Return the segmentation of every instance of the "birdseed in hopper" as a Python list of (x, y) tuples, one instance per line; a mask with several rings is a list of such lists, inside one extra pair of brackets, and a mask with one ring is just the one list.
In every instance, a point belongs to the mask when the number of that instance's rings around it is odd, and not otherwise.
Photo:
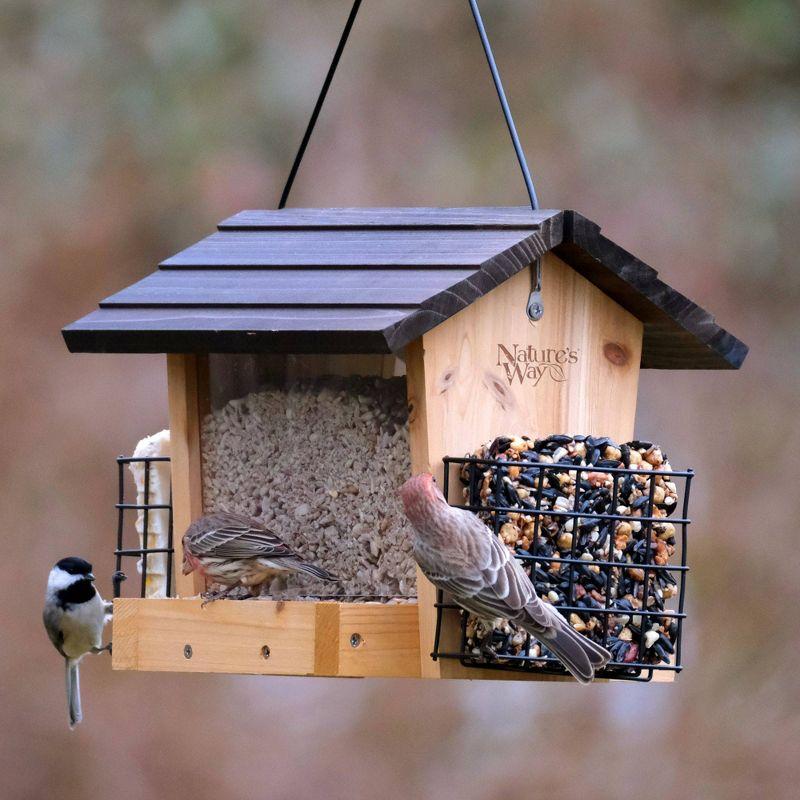
[(405, 378), (331, 377), (299, 380), (285, 388), (267, 388), (233, 400), (206, 416), (202, 424), (203, 494), (206, 513), (222, 510), (246, 514), (265, 523), (305, 560), (320, 565), (340, 578), (340, 583), (328, 583), (299, 573), (282, 577), (263, 589), (269, 598), (293, 599), (337, 596), (344, 600), (387, 601), (416, 598), (416, 575), (408, 526), (396, 491), (411, 474)]

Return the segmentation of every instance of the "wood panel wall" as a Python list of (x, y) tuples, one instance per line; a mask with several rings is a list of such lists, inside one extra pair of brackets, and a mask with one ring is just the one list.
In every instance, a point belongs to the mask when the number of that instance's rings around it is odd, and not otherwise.
[[(621, 442), (633, 437), (643, 330), (643, 324), (552, 254), (546, 255), (543, 265), (544, 318), (532, 325), (525, 312), (530, 287), (530, 275), (527, 269), (428, 333), (407, 349), (412, 459), (413, 471), (431, 471), (442, 482), (444, 456), (464, 456), (500, 434), (526, 434), (539, 437), (555, 433), (608, 435)], [(455, 660), (430, 660), (435, 626), (435, 589), (419, 574), (420, 647), (423, 677), (512, 678), (511, 674), (462, 668)], [(440, 646), (454, 652), (458, 650), (457, 611), (447, 619), (446, 634)], [(529, 347), (537, 352), (537, 361), (510, 361), (508, 354), (527, 353)], [(461, 490), (456, 481), (451, 481), (451, 497)], [(526, 374), (520, 382), (517, 369), (523, 368)]]

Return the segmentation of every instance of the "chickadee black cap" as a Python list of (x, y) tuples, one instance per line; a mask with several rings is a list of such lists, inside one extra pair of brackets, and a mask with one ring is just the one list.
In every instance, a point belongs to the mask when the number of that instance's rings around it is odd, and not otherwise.
[(82, 558), (76, 557), (68, 557), (60, 560), (55, 566), (63, 571), (73, 575), (90, 575), (93, 570), (91, 564)]

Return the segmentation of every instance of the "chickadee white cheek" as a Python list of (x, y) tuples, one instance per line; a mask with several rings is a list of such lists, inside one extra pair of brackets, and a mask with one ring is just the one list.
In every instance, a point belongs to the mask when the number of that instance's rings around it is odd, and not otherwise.
[(79, 580), (81, 580), (83, 576), (71, 574), (59, 568), (54, 568), (49, 575), (47, 587), (48, 592), (55, 593), (68, 587)]

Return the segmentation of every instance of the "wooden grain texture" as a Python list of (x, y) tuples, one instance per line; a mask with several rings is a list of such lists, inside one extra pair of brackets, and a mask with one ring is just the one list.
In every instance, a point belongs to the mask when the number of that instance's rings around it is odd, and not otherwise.
[(474, 275), (476, 269), (449, 269), (427, 268), (415, 273), (412, 279), (405, 270), (372, 269), (308, 270), (299, 276), (297, 271), (281, 269), (247, 270), (203, 270), (159, 271), (100, 302), (100, 308), (180, 306), (189, 308), (196, 307), (341, 306), (417, 306), (432, 295), (446, 290), (451, 286)]
[(554, 210), (533, 210), (526, 206), (473, 208), (467, 207), (445, 208), (418, 207), (414, 208), (295, 208), (276, 210), (244, 210), (218, 224), (218, 230), (315, 229), (365, 228), (367, 229), (438, 228), (476, 228), (480, 229), (536, 227), (561, 212)]
[(383, 308), (215, 309), (172, 308), (168, 309), (124, 308), (98, 310), (63, 330), (65, 340), (72, 352), (160, 353), (165, 352), (196, 353), (391, 353), (382, 329), (402, 318), (409, 309)]
[[(420, 677), (420, 660), (418, 614), (416, 604), (387, 605), (346, 603), (339, 604), (338, 675), (342, 677)], [(360, 643), (354, 648), (352, 638), (356, 634)]]
[[(213, 325), (214, 319), (225, 322), (224, 314), (209, 320), (201, 313), (202, 319), (191, 320), (184, 325), (165, 328), (154, 321), (152, 328), (147, 328), (145, 324), (134, 329), (127, 327), (127, 322), (118, 318), (111, 324), (105, 319), (93, 319), (86, 328), (73, 328), (63, 331), (70, 352), (133, 353), (168, 353), (173, 352), (203, 354), (215, 353), (262, 354), (320, 353), (333, 354), (390, 354), (385, 337), (380, 330), (324, 330), (310, 324), (296, 331), (282, 330), (224, 329)], [(103, 316), (108, 312), (94, 312)]]
[[(543, 262), (543, 286), (544, 318), (532, 326), (524, 314), (530, 286), (529, 273), (520, 273), (422, 337), (424, 376), (420, 377), (425, 384), (426, 458), (438, 480), (443, 481), (442, 459), (446, 456), (462, 456), (502, 433), (544, 436), (554, 433), (593, 433), (625, 441), (633, 438), (643, 324), (550, 253)], [(464, 668), (456, 660), (444, 659), (438, 663), (441, 677), (508, 679), (551, 679), (552, 676), (522, 675)], [(512, 360), (510, 383), (506, 353), (534, 352), (538, 360), (523, 365), (535, 368), (566, 359), (555, 372), (548, 367), (539, 374), (518, 380), (515, 368), (520, 362)], [(458, 612), (447, 612), (441, 645), (442, 651), (459, 651)], [(423, 654), (433, 646), (429, 622), (424, 620), (422, 604), (420, 629), (427, 631), (429, 642), (421, 645)], [(457, 481), (451, 483), (451, 491), (458, 491)], [(573, 364), (565, 353), (575, 353)]]
[[(434, 471), (439, 466), (433, 463), (429, 454), (430, 427), (435, 438), (438, 434), (438, 421), (430, 417), (427, 404), (426, 362), (424, 356), (423, 342), (421, 338), (408, 345), (405, 352), (407, 389), (409, 413), (409, 442), (412, 474)], [(435, 605), (437, 594), (435, 586), (429, 582), (421, 570), (417, 568), (418, 627), (422, 678), (440, 678), (440, 662), (433, 661), (430, 656), (434, 648), (436, 613)]]
[(300, 209), (274, 212), (244, 212), (239, 221), (222, 223), (223, 230), (165, 261), (158, 273), (103, 301), (100, 309), (63, 330), (68, 347), (74, 352), (308, 352), (401, 353), (404, 347), (490, 292), (549, 250), (645, 324), (642, 367), (674, 369), (727, 369), (740, 367), (748, 348), (716, 323), (712, 316), (659, 278), (657, 272), (600, 234), (600, 227), (573, 211), (534, 213), (517, 209)]
[(531, 228), (495, 230), (451, 229), (439, 231), (419, 229), (354, 230), (344, 228), (333, 231), (298, 230), (294, 231), (236, 231), (215, 233), (162, 262), (161, 269), (237, 267), (263, 268), (273, 266), (292, 267), (334, 267), (439, 266), (478, 267), (485, 261), (531, 235)]
[(181, 570), (183, 554), (182, 536), (192, 521), (202, 515), (202, 487), (200, 433), (200, 405), (203, 400), (201, 389), (202, 376), (207, 373), (207, 366), (201, 363), (207, 360), (205, 356), (170, 354), (167, 358), (167, 369), (170, 433), (174, 555), (173, 559), (175, 591), (179, 597), (194, 596), (205, 589), (201, 579), (193, 573), (185, 577)]
[[(643, 325), (557, 258), (549, 253), (543, 261), (544, 318), (532, 326), (524, 314), (530, 286), (528, 272), (519, 274), (424, 336), (426, 394), (429, 442), (432, 428), (444, 455), (461, 454), (505, 430), (531, 433), (540, 436), (559, 432), (604, 434), (623, 442), (632, 438), (637, 394)], [(511, 383), (505, 363), (516, 348), (517, 353), (550, 351), (549, 363), (539, 358), (531, 367), (558, 365), (560, 370), (545, 369), (540, 378), (519, 378), (518, 368), (527, 366), (524, 361), (511, 364)], [(623, 365), (607, 358), (606, 345), (614, 344), (629, 355)], [(440, 453), (429, 445), (429, 459), (437, 464)], [(575, 353), (575, 363), (569, 363), (570, 355), (557, 355), (565, 350)]]
[(339, 650), (340, 604), (333, 602), (315, 603), (314, 666), (314, 674), (320, 676), (337, 676), (339, 672)]
[[(115, 600), (113, 669), (125, 670), (357, 677), (418, 677), (420, 669), (416, 606), (412, 605), (359, 604), (323, 602), (219, 601), (203, 608), (199, 599), (158, 600), (127, 598)], [(351, 636), (360, 634), (358, 647), (352, 647)], [(191, 658), (186, 658), (185, 645), (191, 646)], [(264, 658), (264, 646), (270, 651)]]
[[(113, 668), (152, 671), (201, 672), (288, 675), (314, 675), (316, 611), (314, 603), (288, 603), (219, 601), (202, 608), (200, 600), (126, 598), (115, 601)], [(187, 658), (184, 651), (187, 644), (191, 647), (191, 658)], [(264, 658), (263, 649), (269, 647), (269, 658)]]
[(129, 602), (127, 598), (114, 598), (113, 603), (112, 632), (113, 649), (112, 654), (112, 668), (120, 670), (138, 670), (138, 637), (139, 633), (138, 614), (140, 604), (136, 602)]
[(99, 310), (86, 318), (85, 327), (101, 329), (105, 326), (124, 325), (130, 330), (149, 331), (158, 330), (164, 333), (187, 331), (194, 332), (272, 332), (281, 331), (295, 334), (324, 332), (357, 333), (367, 331), (381, 332), (384, 326), (392, 324), (407, 313), (406, 309), (389, 307), (371, 308), (356, 307), (332, 308), (231, 308), (223, 309), (203, 308), (166, 307), (157, 309), (137, 308), (116, 308)]

